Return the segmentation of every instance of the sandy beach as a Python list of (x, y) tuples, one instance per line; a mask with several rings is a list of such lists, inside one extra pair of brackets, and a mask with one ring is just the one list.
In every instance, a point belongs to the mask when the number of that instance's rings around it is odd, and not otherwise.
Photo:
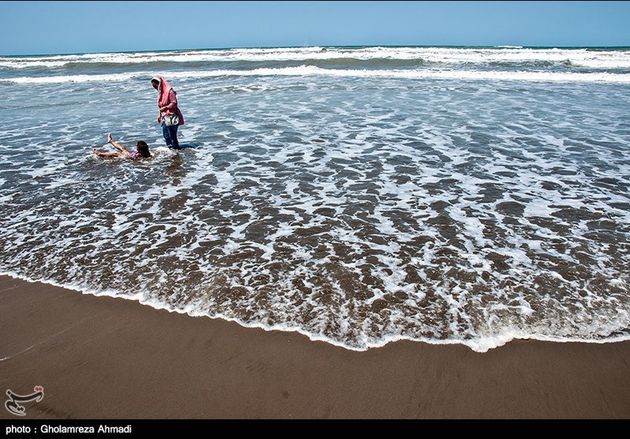
[[(126, 300), (87, 295), (41, 283), (30, 283), (4, 276), (0, 278), (0, 302), (3, 316), (0, 322), (0, 385), (4, 394), (7, 389), (27, 395), (35, 385), (45, 386), (45, 399), (38, 403), (27, 403), (27, 418), (428, 418), (630, 418), (630, 342), (607, 344), (552, 343), (519, 340), (485, 353), (477, 353), (464, 346), (439, 346), (409, 342), (399, 342), (365, 352), (354, 352), (320, 342), (314, 342), (299, 334), (244, 328), (235, 323), (171, 313)], [(17, 419), (3, 409), (0, 417)]]

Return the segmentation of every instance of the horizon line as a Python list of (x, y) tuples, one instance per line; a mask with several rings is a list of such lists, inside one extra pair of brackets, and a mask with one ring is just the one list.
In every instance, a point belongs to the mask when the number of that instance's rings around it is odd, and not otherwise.
[(527, 49), (630, 49), (630, 45), (598, 46), (586, 46), (538, 45), (532, 46), (512, 44), (482, 45), (401, 45), (396, 44), (392, 45), (386, 44), (384, 45), (326, 45), (272, 46), (244, 46), (222, 47), (158, 49), (124, 50), (112, 50), (80, 52), (52, 53), (7, 54), (0, 54), (1, 57), (21, 57), (54, 56), (85, 55), (107, 53), (179, 52), (192, 51), (202, 51), (244, 49), (296, 49), (319, 48), (374, 48), (378, 47), (389, 48), (512, 48), (516, 49), (520, 48)]

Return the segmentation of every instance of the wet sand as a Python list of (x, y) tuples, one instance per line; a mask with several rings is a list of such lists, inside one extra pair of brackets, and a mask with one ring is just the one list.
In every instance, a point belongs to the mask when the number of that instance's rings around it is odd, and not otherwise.
[[(26, 395), (37, 385), (45, 386), (44, 401), (25, 404), (28, 418), (473, 418), (630, 418), (630, 342), (607, 344), (555, 343), (517, 340), (481, 355), (463, 346), (440, 346), (409, 342), (399, 342), (365, 352), (354, 352), (309, 339), (298, 334), (244, 328), (235, 323), (171, 313), (127, 300), (92, 296), (40, 283), (30, 283), (0, 275), (0, 387), (3, 397), (7, 389)], [(0, 418), (18, 419), (2, 408)]]

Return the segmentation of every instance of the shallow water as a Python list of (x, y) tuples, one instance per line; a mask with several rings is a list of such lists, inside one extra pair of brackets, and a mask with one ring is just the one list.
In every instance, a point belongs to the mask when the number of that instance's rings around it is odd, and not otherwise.
[[(630, 115), (630, 51), (502, 49), (371, 48), (353, 49), (296, 49), (173, 52), (0, 59), (1, 110), (12, 119), (0, 135), (0, 271), (98, 293), (128, 295), (158, 307), (237, 320), (245, 325), (300, 331), (313, 338), (361, 350), (401, 338), (440, 343), (464, 343), (481, 352), (515, 337), (560, 340), (609, 341), (627, 338), (630, 325)], [(186, 122), (179, 141), (191, 147), (177, 153), (165, 148), (155, 119), (155, 92), (147, 81), (158, 70), (174, 84)], [(102, 147), (110, 131), (127, 146), (146, 139), (155, 157), (143, 162), (95, 159), (91, 147)]]

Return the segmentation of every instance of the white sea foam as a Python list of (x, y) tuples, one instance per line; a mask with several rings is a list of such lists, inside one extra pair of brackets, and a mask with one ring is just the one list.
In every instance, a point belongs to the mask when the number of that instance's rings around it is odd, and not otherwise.
[[(427, 79), (467, 80), (523, 81), (542, 82), (595, 82), (625, 84), (630, 84), (630, 74), (614, 73), (541, 72), (533, 71), (477, 71), (455, 70), (358, 70), (328, 69), (306, 65), (297, 67), (273, 68), (262, 68), (247, 70), (174, 71), (164, 75), (170, 78), (184, 79), (251, 76), (326, 76), (360, 78)], [(86, 75), (66, 75), (39, 77), (21, 77), (0, 79), (0, 82), (19, 84), (41, 84), (125, 81), (147, 79), (155, 73), (147, 72)]]
[(630, 341), (630, 334), (621, 334), (617, 336), (599, 340), (571, 337), (552, 337), (525, 333), (517, 329), (507, 330), (503, 334), (471, 339), (455, 339), (439, 340), (431, 338), (420, 337), (416, 338), (396, 335), (390, 335), (383, 337), (379, 340), (365, 340), (361, 347), (343, 344), (336, 339), (311, 333), (298, 326), (279, 324), (271, 325), (258, 322), (250, 322), (222, 314), (207, 315), (193, 306), (181, 309), (147, 297), (141, 293), (129, 294), (124, 292), (113, 290), (92, 289), (82, 285), (60, 283), (51, 279), (36, 279), (13, 272), (1, 270), (0, 275), (7, 276), (29, 282), (40, 282), (90, 295), (136, 301), (143, 305), (156, 309), (181, 314), (186, 314), (192, 317), (208, 317), (237, 323), (243, 327), (261, 329), (267, 331), (274, 331), (293, 332), (301, 334), (313, 341), (319, 341), (354, 351), (366, 351), (370, 349), (383, 347), (390, 343), (405, 341), (421, 342), (433, 345), (465, 345), (475, 352), (484, 353), (488, 351), (505, 345), (514, 340), (534, 340), (561, 343), (574, 343), (603, 344)]
[(75, 55), (65, 55), (30, 57), (0, 57), (0, 67), (17, 69), (42, 67), (53, 68), (63, 67), (70, 64), (87, 65), (98, 63), (118, 64), (163, 63), (246, 62), (269, 62), (350, 59), (363, 61), (376, 60), (416, 60), (428, 63), (459, 64), (514, 63), (539, 62), (554, 62), (593, 68), (622, 69), (630, 68), (630, 52), (623, 50), (553, 49), (538, 49), (509, 46), (494, 48), (451, 48), (429, 47), (420, 48), (406, 47), (330, 48), (309, 47), (305, 48), (276, 48), (213, 50), (202, 50), (162, 52), (110, 53)]
[(30, 77), (4, 78), (0, 79), (0, 82), (19, 84), (51, 84), (72, 83), (120, 81), (127, 81), (134, 78), (144, 77), (150, 73), (141, 74), (141, 75), (130, 73), (123, 73), (119, 74), (107, 74), (85, 75), (63, 75), (39, 77)]

